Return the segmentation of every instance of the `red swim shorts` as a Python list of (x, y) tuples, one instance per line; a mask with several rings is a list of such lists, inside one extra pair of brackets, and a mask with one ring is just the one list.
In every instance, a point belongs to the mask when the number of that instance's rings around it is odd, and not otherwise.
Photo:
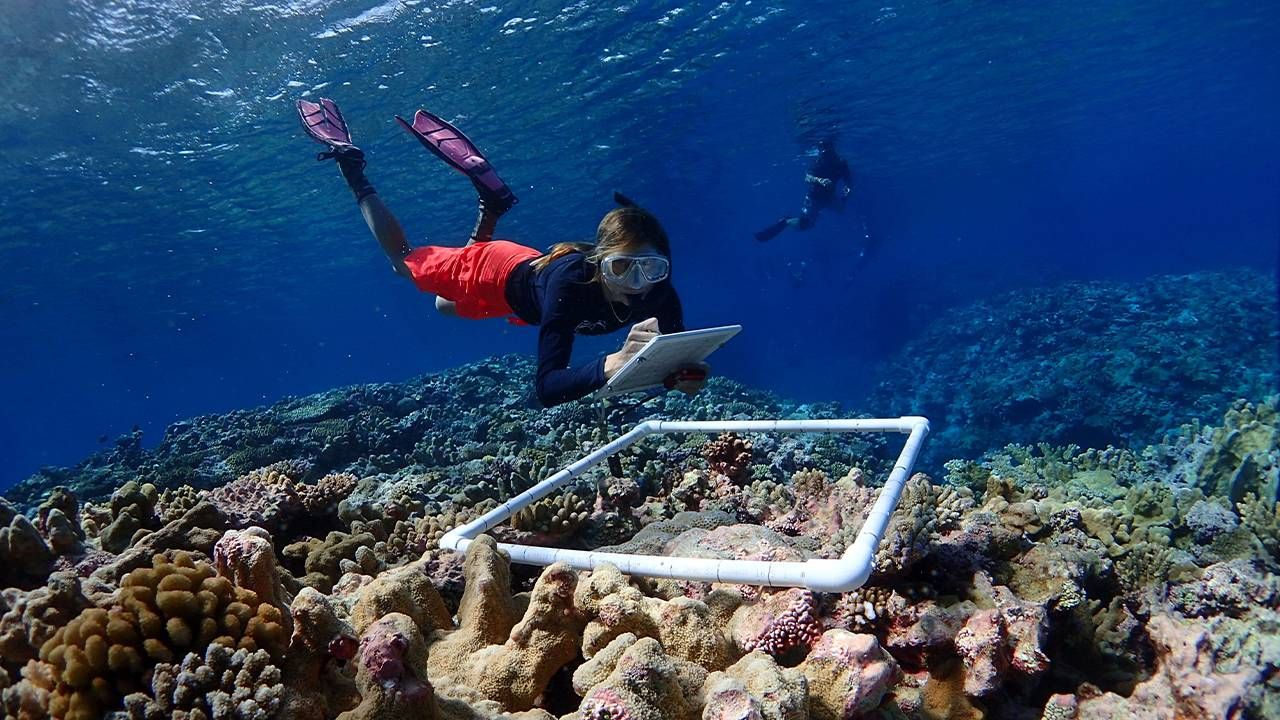
[(455, 303), (458, 316), (470, 319), (483, 319), (509, 316), (514, 313), (505, 299), (505, 289), (509, 275), (516, 266), (525, 260), (542, 255), (539, 251), (505, 240), (474, 243), (465, 247), (424, 246), (413, 249), (404, 259), (414, 282), (423, 291), (437, 295)]

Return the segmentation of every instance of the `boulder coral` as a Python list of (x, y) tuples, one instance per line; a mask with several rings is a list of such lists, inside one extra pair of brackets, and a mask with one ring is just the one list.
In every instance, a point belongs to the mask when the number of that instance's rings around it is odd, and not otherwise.
[(899, 669), (893, 658), (882, 649), (874, 635), (852, 633), (837, 628), (824, 633), (798, 668), (807, 679), (809, 690), (809, 713), (814, 720), (849, 720), (876, 707), (898, 677)]
[(122, 580), (119, 601), (107, 608), (91, 607), (69, 622), (40, 647), (40, 661), (49, 665), (58, 679), (50, 694), (49, 711), (55, 716), (71, 720), (95, 718), (114, 706), (125, 695), (138, 690), (143, 672), (156, 664), (176, 662), (186, 651), (201, 653), (212, 643), (252, 650), (263, 648), (278, 657), (286, 645), (280, 609), (268, 603), (261, 603), (254, 592), (234, 586), (227, 578), (218, 577), (208, 563), (194, 561), (180, 552), (170, 559), (158, 554), (151, 567), (133, 571)]
[(410, 717), (431, 720), (441, 717), (433, 688), (427, 678), (427, 644), (413, 619), (401, 613), (389, 613), (370, 625), (361, 638), (357, 676), (362, 701), (357, 707), (337, 716), (339, 720), (396, 720)]
[[(573, 603), (578, 574), (562, 564), (548, 566), (539, 577), (530, 594), (528, 605), (523, 617), (500, 642), (483, 645), (466, 654), (452, 655), (435, 664), (440, 670), (441, 681), (468, 686), (484, 698), (494, 701), (507, 710), (528, 710), (545, 690), (552, 676), (577, 656), (584, 621)], [(475, 618), (468, 617), (470, 646), (475, 647), (484, 633)], [(439, 643), (441, 652), (457, 652), (467, 646), (461, 643), (448, 645), (447, 637)], [(496, 636), (497, 625), (487, 629)]]
[(717, 590), (701, 600), (684, 597), (667, 600), (649, 597), (637, 588), (613, 565), (601, 565), (578, 584), (575, 605), (587, 619), (582, 640), (582, 655), (589, 659), (623, 634), (658, 639), (667, 654), (715, 670), (726, 668), (739, 654), (725, 629), (731, 615), (742, 599), (735, 593)]

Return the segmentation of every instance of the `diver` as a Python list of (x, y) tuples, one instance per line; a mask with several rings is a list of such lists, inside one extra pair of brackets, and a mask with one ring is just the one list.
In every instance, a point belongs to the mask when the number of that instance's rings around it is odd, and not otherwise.
[[(595, 244), (568, 242), (555, 244), (547, 253), (492, 237), (498, 220), (518, 200), (473, 143), (447, 121), (420, 109), (411, 123), (396, 115), (396, 120), (431, 152), (470, 179), (479, 195), (479, 215), (468, 242), (462, 247), (430, 246), (410, 247), (400, 225), (365, 176), (366, 156), (354, 143), (337, 104), (323, 97), (318, 103), (300, 100), (296, 103), (306, 133), (329, 148), (316, 158), (335, 159), (369, 228), (397, 273), (413, 282), (420, 290), (436, 295), (435, 308), (444, 314), (471, 319), (506, 317), (513, 324), (539, 326), (536, 395), (542, 406), (548, 407), (585, 397), (601, 387), (657, 334), (684, 331), (682, 305), (670, 279), (671, 256), (669, 239), (656, 216), (615, 192), (618, 207), (605, 214), (598, 226)], [(577, 367), (569, 367), (575, 334), (596, 335), (609, 333), (631, 324), (621, 350)], [(708, 367), (704, 364), (676, 368), (663, 385), (693, 395), (704, 386)]]
[(756, 239), (763, 242), (771, 240), (788, 227), (793, 227), (799, 230), (807, 230), (813, 226), (820, 211), (834, 205), (838, 211), (843, 211), (845, 203), (852, 192), (854, 181), (853, 174), (845, 160), (835, 151), (833, 139), (823, 138), (817, 142), (812, 153), (814, 157), (805, 176), (807, 190), (799, 216), (785, 216), (755, 234)]

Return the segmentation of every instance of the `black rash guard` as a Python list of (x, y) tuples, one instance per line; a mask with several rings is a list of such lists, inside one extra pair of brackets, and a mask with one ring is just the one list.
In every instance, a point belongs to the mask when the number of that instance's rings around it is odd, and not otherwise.
[(507, 302), (521, 321), (540, 327), (536, 384), (537, 399), (545, 408), (584, 397), (605, 384), (604, 357), (571, 369), (570, 362), (575, 334), (594, 335), (606, 334), (652, 317), (657, 318), (660, 331), (665, 334), (684, 330), (682, 308), (677, 294), (669, 279), (657, 284), (647, 294), (628, 305), (612, 303), (606, 300), (601, 283), (591, 281), (595, 272), (582, 253), (572, 252), (552, 262), (540, 272), (531, 267), (532, 260), (523, 261), (509, 275), (505, 292)]
[(832, 199), (836, 192), (837, 182), (843, 180), (846, 186), (853, 187), (853, 175), (846, 161), (834, 152), (830, 151), (822, 151), (814, 160), (808, 170), (809, 175), (833, 181), (830, 185), (826, 186), (815, 184), (809, 189), (810, 196), (819, 201), (824, 201)]

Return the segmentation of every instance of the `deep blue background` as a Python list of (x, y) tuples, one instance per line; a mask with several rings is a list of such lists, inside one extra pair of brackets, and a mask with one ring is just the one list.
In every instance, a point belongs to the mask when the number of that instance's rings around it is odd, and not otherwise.
[[(745, 334), (716, 356), (717, 371), (803, 399), (843, 399), (858, 408), (880, 362), (941, 308), (1008, 289), (1083, 279), (1124, 279), (1237, 265), (1274, 266), (1280, 221), (1280, 5), (1254, 2), (1010, 3), (958, 2), (622, 3), (618, 4), (331, 2), (252, 7), (99, 2), (7, 3), (0, 9), (0, 47), (9, 70), (0, 87), (0, 487), (45, 465), (73, 463), (108, 437), (140, 424), (153, 442), (174, 418), (244, 407), (348, 383), (399, 379), (505, 351), (531, 352), (534, 331), (435, 317), (428, 299), (389, 272), (333, 168), (317, 165), (293, 115), (291, 99), (306, 94), (338, 99), (371, 161), (370, 176), (415, 239), (461, 243), (472, 217), (470, 189), (389, 122), (423, 104), (455, 120), (486, 150), (522, 199), (499, 233), (537, 246), (589, 236), (616, 186), (660, 214), (674, 240), (677, 279), (691, 326), (743, 322)], [(833, 129), (860, 176), (860, 198), (885, 246), (871, 265), (854, 271), (849, 264), (850, 216), (825, 215), (814, 230), (757, 245), (750, 233), (799, 205), (805, 136)], [(589, 344), (579, 352), (612, 350), (614, 339)]]

